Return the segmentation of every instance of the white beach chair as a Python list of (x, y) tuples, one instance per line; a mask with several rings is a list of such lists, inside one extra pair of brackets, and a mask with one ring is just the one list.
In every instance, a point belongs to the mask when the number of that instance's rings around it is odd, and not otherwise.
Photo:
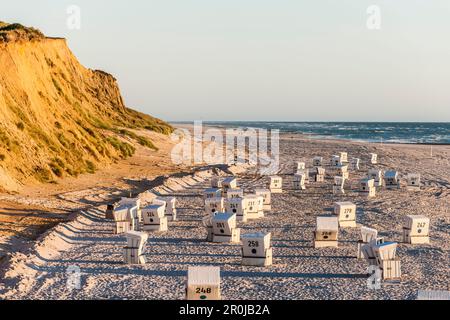
[(242, 244), (242, 265), (259, 266), (267, 266), (272, 265), (272, 249), (270, 245), (271, 239), (271, 233), (255, 233), (251, 234), (245, 234), (241, 236)]
[(212, 219), (212, 224), (213, 232), (212, 241), (214, 242), (221, 243), (225, 242), (232, 243), (238, 243), (240, 240), (240, 229), (236, 227), (236, 214), (226, 213), (217, 213)]
[(356, 227), (356, 206), (354, 203), (350, 202), (336, 202), (334, 205), (334, 213), (338, 216), (339, 226), (342, 227), (348, 227), (352, 228)]
[(316, 230), (314, 233), (314, 248), (329, 247), (338, 247), (338, 239), (339, 225), (337, 217), (328, 217), (320, 216), (316, 218)]
[(189, 266), (187, 275), (186, 296), (187, 300), (221, 300), (220, 277), (220, 267), (203, 266), (199, 266), (193, 267)]

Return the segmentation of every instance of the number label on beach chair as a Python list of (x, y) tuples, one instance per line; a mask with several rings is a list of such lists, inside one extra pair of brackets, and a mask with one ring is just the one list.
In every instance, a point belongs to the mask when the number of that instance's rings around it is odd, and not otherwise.
[(142, 214), (145, 221), (145, 218), (149, 218), (156, 217), (161, 218), (165, 216), (165, 213), (164, 206), (155, 204), (152, 204), (142, 209)]
[(219, 212), (223, 212), (224, 210), (224, 198), (220, 197), (221, 198), (216, 197), (214, 198), (209, 198), (205, 200), (205, 213), (208, 214), (213, 214)]
[(340, 156), (338, 155), (334, 155), (331, 157), (330, 164), (332, 167), (336, 167), (340, 165), (341, 164), (340, 160)]
[(204, 191), (204, 199), (219, 198), (223, 197), (222, 196), (222, 191), (221, 189), (209, 188)]
[(317, 156), (318, 157), (314, 157), (313, 160), (313, 166), (316, 167), (322, 167), (323, 161), (323, 157)]
[(186, 298), (188, 300), (221, 300), (220, 287), (220, 267), (188, 267), (187, 279)]
[(272, 190), (273, 189), (282, 189), (282, 178), (277, 176), (273, 176), (271, 177), (270, 178), (270, 184), (269, 188)]
[(227, 193), (227, 197), (228, 199), (233, 198), (242, 198), (244, 195), (244, 193), (242, 189), (228, 189)]
[(319, 247), (328, 246), (337, 247), (338, 234), (339, 228), (338, 217), (320, 217), (320, 216), (316, 218), (316, 222), (315, 241), (315, 247)]
[(407, 190), (410, 191), (419, 191), (421, 182), (420, 174), (413, 173), (409, 173), (407, 176)]

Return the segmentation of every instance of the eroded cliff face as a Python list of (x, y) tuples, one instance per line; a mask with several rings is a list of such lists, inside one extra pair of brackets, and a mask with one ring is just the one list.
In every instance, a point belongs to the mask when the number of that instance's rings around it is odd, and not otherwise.
[(133, 155), (135, 142), (153, 149), (151, 141), (135, 134), (125, 128), (142, 128), (167, 134), (173, 130), (169, 125), (162, 121), (130, 109), (125, 106), (116, 80), (113, 76), (101, 71), (84, 68), (69, 49), (64, 39), (46, 38), (32, 28), (32, 37), (27, 34), (27, 28), (21, 27), (16, 29), (0, 24), (0, 187), (11, 191), (30, 180), (49, 182), (60, 177), (94, 171), (98, 167), (115, 160)]

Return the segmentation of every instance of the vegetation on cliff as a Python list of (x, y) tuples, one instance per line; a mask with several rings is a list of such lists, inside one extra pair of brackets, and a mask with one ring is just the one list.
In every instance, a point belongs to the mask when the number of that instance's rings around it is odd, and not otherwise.
[(0, 22), (0, 185), (7, 189), (29, 178), (44, 182), (54, 181), (57, 177), (76, 176), (81, 173), (92, 172), (107, 163), (132, 156), (138, 144), (151, 149), (157, 149), (145, 134), (146, 130), (168, 135), (174, 130), (164, 121), (131, 109), (125, 106), (116, 80), (112, 75), (102, 71), (84, 68), (70, 51), (64, 39), (46, 38), (39, 30), (24, 27), (18, 24), (6, 24)]

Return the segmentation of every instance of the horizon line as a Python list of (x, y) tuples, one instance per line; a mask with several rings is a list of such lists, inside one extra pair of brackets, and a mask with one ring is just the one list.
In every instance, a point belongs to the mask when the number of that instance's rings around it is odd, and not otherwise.
[(201, 121), (205, 123), (210, 122), (222, 123), (239, 122), (255, 123), (259, 122), (274, 123), (419, 123), (442, 124), (450, 124), (450, 121), (365, 121), (361, 120), (355, 121), (347, 121), (329, 120), (325, 121), (313, 120), (305, 120), (307, 121), (298, 120), (292, 121), (294, 120), (273, 120), (275, 121), (269, 120), (165, 120), (166, 122), (171, 123), (188, 123), (196, 121)]

